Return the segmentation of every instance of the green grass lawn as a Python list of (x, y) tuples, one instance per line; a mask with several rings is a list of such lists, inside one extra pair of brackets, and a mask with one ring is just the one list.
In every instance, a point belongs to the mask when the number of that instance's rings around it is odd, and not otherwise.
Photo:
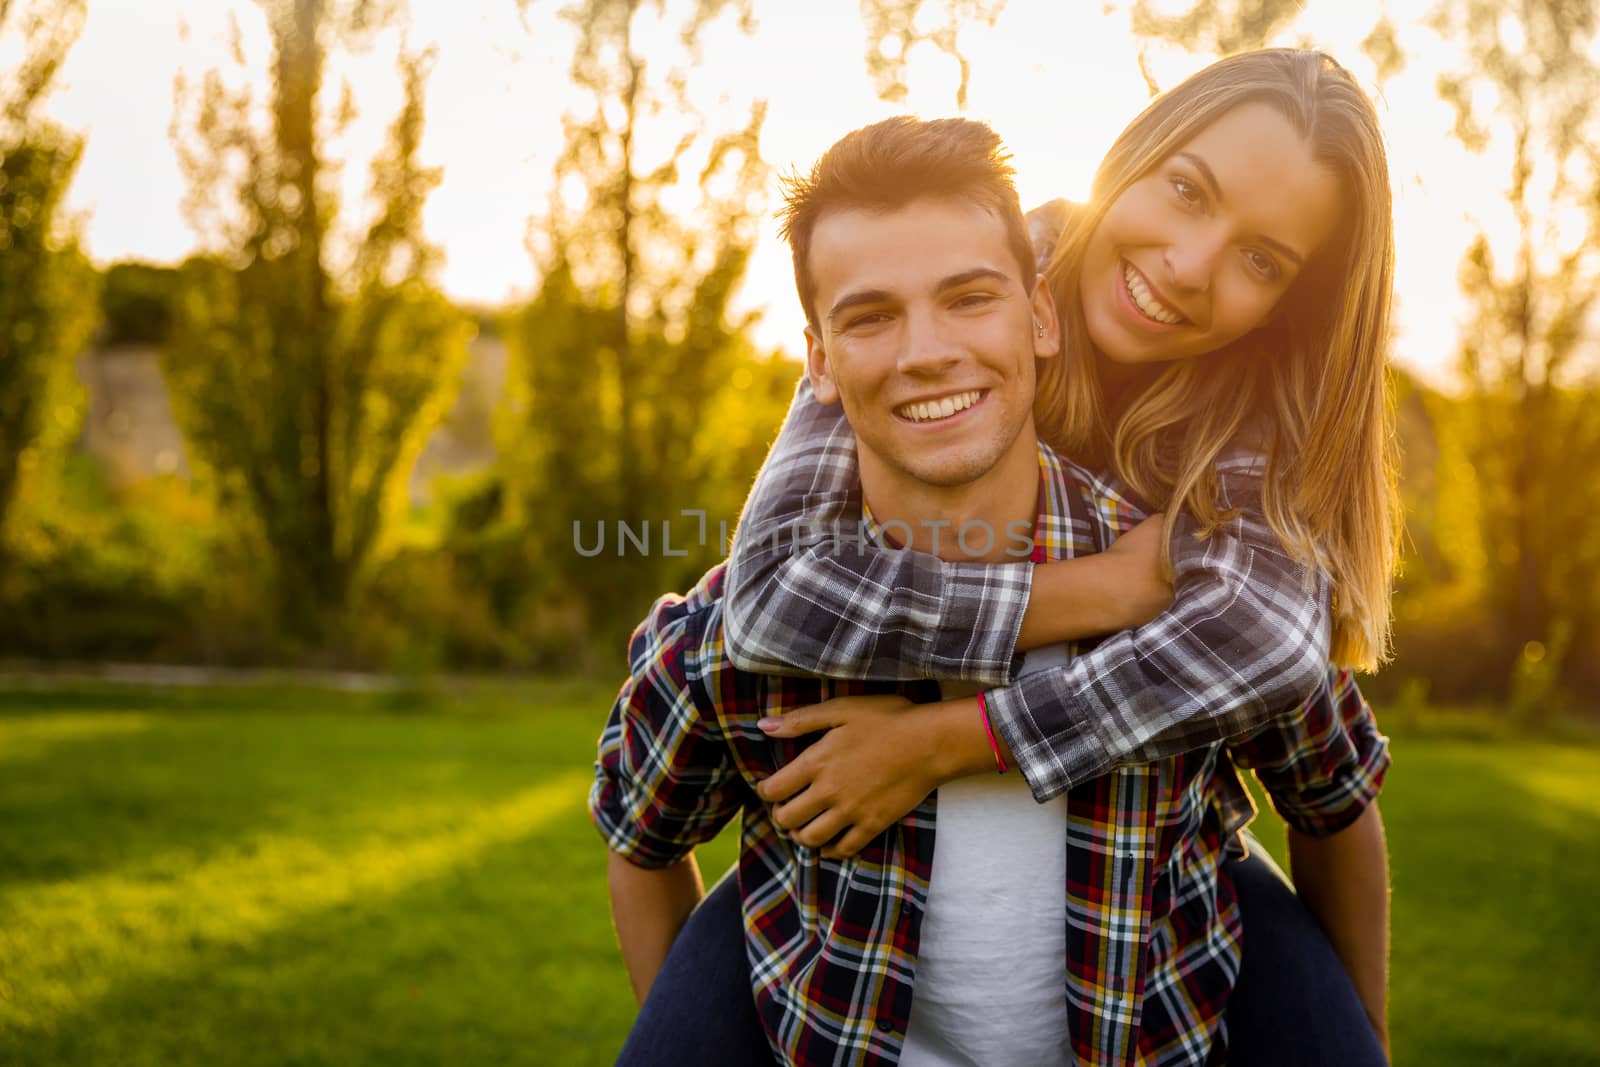
[[(609, 1064), (633, 1012), (606, 914), (603, 848), (583, 809), (595, 739), (610, 693), (591, 685), (554, 683), (456, 698), (359, 697), (306, 692), (92, 690), (0, 693), (0, 1064)], [(1467, 737), (1409, 727), (1395, 736), (1396, 761), (1383, 802), (1394, 859), (1393, 1031), (1399, 1065), (1600, 1064), (1600, 1020), (1590, 983), (1600, 978), (1600, 746)], [(709, 876), (731, 863), (734, 843), (726, 834), (701, 857)], [(1264, 820), (1257, 828), (1281, 855), (1281, 831)]]

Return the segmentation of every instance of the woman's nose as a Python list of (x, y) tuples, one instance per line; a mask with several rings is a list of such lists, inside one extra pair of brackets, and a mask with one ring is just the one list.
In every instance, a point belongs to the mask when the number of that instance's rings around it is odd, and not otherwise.
[(1175, 288), (1191, 292), (1207, 292), (1224, 244), (1220, 236), (1201, 231), (1187, 235), (1186, 239), (1169, 244), (1163, 252), (1167, 279)]

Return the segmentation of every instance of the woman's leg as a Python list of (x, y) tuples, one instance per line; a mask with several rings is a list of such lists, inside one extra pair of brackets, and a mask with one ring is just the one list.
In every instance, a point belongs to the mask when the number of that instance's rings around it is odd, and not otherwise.
[(636, 1019), (617, 1062), (618, 1067), (702, 1067), (710, 1063), (732, 1067), (770, 1067), (775, 1062), (754, 1005), (745, 946), (737, 873), (736, 868), (725, 874), (689, 918), (674, 943)]
[(1348, 974), (1317, 922), (1258, 843), (1250, 841), (1250, 858), (1231, 862), (1226, 866), (1237, 891), (1244, 926), (1241, 973), (1227, 1007), (1228, 1067), (1386, 1067), (1387, 1062)]

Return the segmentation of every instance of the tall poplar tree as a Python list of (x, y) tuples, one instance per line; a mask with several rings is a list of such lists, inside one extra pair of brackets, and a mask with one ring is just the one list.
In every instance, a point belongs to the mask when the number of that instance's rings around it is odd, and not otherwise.
[[(513, 365), (507, 463), (511, 527), (530, 530), (539, 555), (562, 564), (545, 570), (599, 624), (634, 619), (661, 588), (681, 586), (723, 550), (681, 517), (682, 510), (710, 510), (718, 498), (704, 441), (724, 431), (708, 418), (741, 367), (748, 371), (754, 356), (746, 334), (754, 316), (734, 314), (730, 304), (748, 266), (768, 174), (759, 143), (766, 105), (755, 99), (741, 121), (719, 130), (692, 102), (690, 88), (704, 38), (721, 19), (732, 19), (742, 34), (753, 28), (748, 0), (701, 0), (676, 6), (656, 0), (582, 0), (562, 12), (576, 34), (570, 77), (581, 98), (565, 117), (566, 147), (556, 166), (557, 192), (545, 217), (535, 220), (533, 242), (543, 275), (540, 290), (509, 331)], [(648, 22), (684, 45), (677, 64), (646, 48), (639, 29)], [(574, 525), (607, 530), (606, 551), (592, 560), (576, 552)], [(651, 548), (617, 553), (617, 525), (652, 530)], [(663, 521), (675, 521), (679, 540), (694, 530), (690, 556), (667, 555), (660, 534)]]
[(20, 42), (21, 62), (0, 77), (0, 573), (4, 569), (7, 520), (23, 491), (44, 473), (79, 428), (83, 404), (73, 367), (94, 322), (95, 280), (61, 205), (81, 156), (82, 140), (42, 115), (41, 109), (85, 20), (85, 0), (0, 0), (0, 39)]
[(1600, 477), (1600, 376), (1593, 311), (1600, 283), (1600, 71), (1595, 51), (1600, 6), (1592, 0), (1523, 0), (1509, 5), (1489, 0), (1447, 0), (1434, 10), (1432, 24), (1465, 53), (1462, 68), (1439, 76), (1438, 91), (1455, 110), (1455, 135), (1470, 151), (1481, 152), (1494, 144), (1509, 150), (1504, 198), (1513, 224), (1510, 242), (1499, 248), (1482, 232), (1463, 258), (1459, 280), (1472, 312), (1459, 355), (1468, 408), (1462, 429), (1485, 562), (1484, 585), (1492, 629), (1501, 637), (1505, 668), (1521, 701), (1537, 705), (1550, 696), (1550, 684), (1573, 667), (1572, 649), (1594, 646), (1600, 611), (1600, 533), (1592, 519), (1593, 495)]
[(419, 163), (429, 56), (402, 49), (396, 60), (405, 98), (389, 127), (387, 144), (371, 166), (370, 213), (364, 224), (343, 226), (326, 145), (330, 129), (353, 114), (348, 98), (333, 116), (325, 109), (323, 87), (329, 51), (359, 42), (403, 15), (397, 5), (358, 0), (262, 0), (273, 48), (271, 90), (262, 109), (248, 86), (233, 89), (218, 71), (207, 72), (188, 128), (176, 123), (179, 152), (191, 186), (190, 212), (208, 253), (186, 264), (165, 369), (179, 419), (194, 454), (267, 552), (270, 578), (285, 626), (306, 640), (321, 637), (359, 591), (404, 499), (404, 484), (428, 434), (454, 396), (471, 327), (432, 282), (440, 256), (422, 232), (422, 208), (441, 175)]

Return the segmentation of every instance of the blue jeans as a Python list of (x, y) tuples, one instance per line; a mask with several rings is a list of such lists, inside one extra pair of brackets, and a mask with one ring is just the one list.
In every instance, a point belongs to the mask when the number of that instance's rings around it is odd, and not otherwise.
[(1309, 1067), (1386, 1067), (1388, 1063), (1348, 974), (1322, 929), (1279, 870), (1252, 839), (1249, 859), (1230, 861), (1225, 867), (1235, 886), (1244, 924), (1241, 970), (1226, 1010), (1229, 1067), (1271, 1067), (1291, 1064)]
[[(1252, 843), (1250, 858), (1226, 866), (1236, 888), (1245, 925), (1242, 968), (1227, 1008), (1228, 1067), (1385, 1067), (1387, 1063), (1345, 969), (1313, 917), (1257, 844)], [(729, 871), (694, 912), (676, 940), (636, 1020), (617, 1067), (702, 1067), (707, 1064), (770, 1067), (774, 1062), (751, 997), (736, 871)]]

